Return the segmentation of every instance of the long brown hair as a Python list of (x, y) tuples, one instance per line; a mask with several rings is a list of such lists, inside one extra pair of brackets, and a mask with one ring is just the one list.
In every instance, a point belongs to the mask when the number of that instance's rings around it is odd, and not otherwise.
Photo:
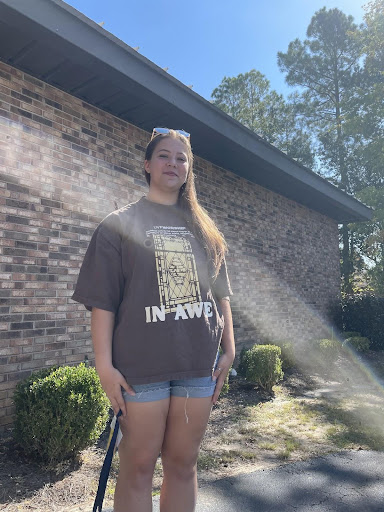
[[(214, 267), (214, 278), (218, 274), (220, 266), (227, 251), (227, 245), (223, 235), (218, 229), (216, 225), (207, 212), (199, 203), (197, 197), (194, 179), (193, 166), (193, 154), (189, 139), (174, 130), (170, 130), (169, 133), (156, 135), (149, 143), (146, 149), (145, 160), (150, 161), (154, 151), (159, 142), (167, 138), (173, 138), (179, 140), (185, 145), (188, 159), (188, 172), (186, 181), (179, 190), (178, 205), (183, 210), (186, 220), (191, 222), (194, 234), (202, 241), (208, 256), (212, 262)], [(150, 185), (150, 174), (144, 171), (148, 185)]]

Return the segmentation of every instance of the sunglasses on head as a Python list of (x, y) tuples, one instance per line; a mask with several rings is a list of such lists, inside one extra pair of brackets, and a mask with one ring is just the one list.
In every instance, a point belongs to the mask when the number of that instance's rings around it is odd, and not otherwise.
[[(161, 127), (157, 127), (155, 128), (154, 128), (152, 133), (151, 140), (158, 135), (162, 134), (166, 134), (170, 133), (171, 130), (169, 128)], [(189, 133), (179, 129), (176, 129), (172, 131), (174, 131), (187, 138), (188, 139), (190, 138), (190, 134)]]

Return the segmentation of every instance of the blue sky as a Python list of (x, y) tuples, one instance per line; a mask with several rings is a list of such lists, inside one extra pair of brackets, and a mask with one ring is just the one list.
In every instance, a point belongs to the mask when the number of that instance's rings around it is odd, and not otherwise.
[(264, 74), (270, 80), (272, 88), (286, 96), (293, 90), (285, 85), (284, 78), (277, 65), (277, 51), (287, 51), (288, 43), (296, 38), (304, 39), (307, 27), (314, 13), (322, 7), (338, 8), (346, 14), (352, 15), (357, 23), (363, 22), (364, 6), (369, 0), (185, 0), (65, 0), (72, 6), (97, 23), (105, 21), (104, 28), (132, 47), (140, 46), (139, 52), (160, 67), (168, 67), (168, 73), (187, 85), (193, 85), (193, 90), (205, 98), (210, 99), (212, 90), (218, 86), (224, 76), (235, 76), (255, 68)]

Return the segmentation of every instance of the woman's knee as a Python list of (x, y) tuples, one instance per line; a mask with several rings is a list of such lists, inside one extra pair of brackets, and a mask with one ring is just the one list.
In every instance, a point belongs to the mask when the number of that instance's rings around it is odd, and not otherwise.
[(174, 453), (166, 452), (162, 454), (162, 463), (164, 474), (171, 474), (178, 478), (183, 479), (189, 479), (194, 477), (196, 473), (197, 464), (198, 452), (190, 453)]
[(124, 469), (120, 466), (119, 474), (119, 478), (126, 483), (127, 487), (132, 488), (140, 489), (144, 489), (148, 487), (151, 487), (153, 478), (155, 464), (140, 460), (138, 461), (130, 461)]
[(152, 480), (153, 474), (157, 459), (158, 453), (154, 454), (153, 452), (146, 452), (143, 448), (137, 451), (132, 449), (130, 446), (124, 446), (122, 441), (118, 449), (119, 455), (119, 463), (120, 467), (119, 472), (128, 474), (129, 478), (133, 478), (139, 481), (143, 480)]

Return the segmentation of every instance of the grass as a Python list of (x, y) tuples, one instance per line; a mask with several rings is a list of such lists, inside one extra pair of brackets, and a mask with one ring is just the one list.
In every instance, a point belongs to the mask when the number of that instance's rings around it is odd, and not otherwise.
[(218, 467), (219, 463), (219, 461), (216, 454), (214, 454), (206, 452), (207, 453), (200, 453), (199, 455), (197, 464), (198, 470), (209, 470)]
[(279, 453), (279, 457), (284, 460), (285, 460), (289, 459), (292, 453), (297, 450), (302, 446), (300, 444), (297, 440), (293, 439), (286, 438), (284, 442), (285, 442), (285, 448), (280, 452)]
[(273, 451), (277, 450), (277, 444), (275, 443), (270, 442), (266, 441), (267, 442), (263, 442), (259, 443), (259, 447), (263, 450), (266, 450)]
[[(301, 393), (294, 392), (284, 383), (274, 388), (274, 396), (272, 400), (260, 401), (256, 403), (241, 404), (241, 415), (237, 409), (236, 400), (231, 404), (234, 409), (225, 427), (226, 431), (215, 439), (214, 437), (203, 443), (202, 454), (208, 449), (211, 453), (220, 453), (220, 463), (226, 467), (230, 465), (234, 468), (246, 470), (250, 462), (260, 464), (273, 462), (302, 460), (318, 455), (346, 449), (359, 449), (384, 450), (384, 394), (376, 393), (372, 387), (362, 384), (361, 389), (337, 387), (339, 383), (335, 382), (330, 385), (332, 390), (329, 394), (307, 393), (308, 389), (303, 389)], [(334, 393), (332, 385), (336, 388)]]
[(327, 404), (323, 406), (329, 419), (332, 424), (327, 431), (328, 438), (338, 447), (342, 449), (346, 449), (353, 448), (357, 445), (361, 448), (384, 451), (383, 408), (376, 404), (363, 402), (355, 399), (353, 404), (350, 399), (339, 402), (337, 407), (331, 407)]

